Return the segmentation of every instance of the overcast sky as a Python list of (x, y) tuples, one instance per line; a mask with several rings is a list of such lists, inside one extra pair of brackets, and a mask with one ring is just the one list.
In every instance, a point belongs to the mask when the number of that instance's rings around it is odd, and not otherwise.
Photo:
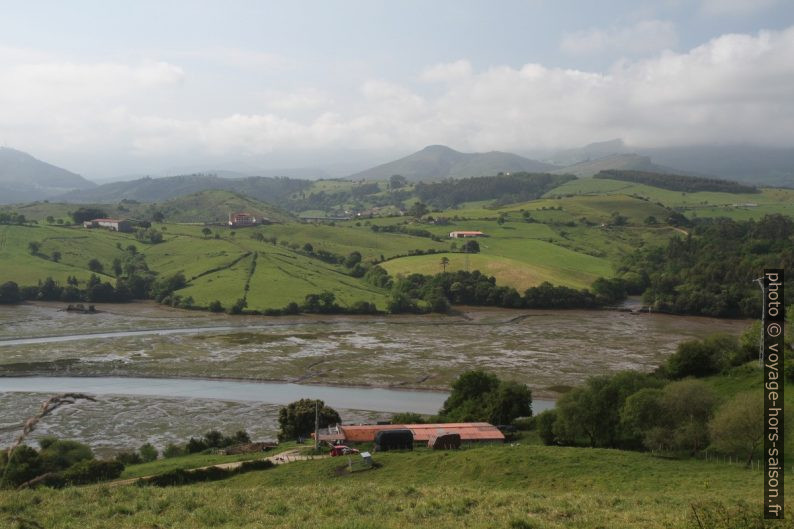
[(105, 1), (0, 2), (0, 143), (96, 179), (134, 173), (157, 173), (170, 168), (277, 168), (370, 163), (409, 153), (430, 144), (444, 144), (463, 151), (503, 150), (524, 153), (618, 138), (637, 146), (743, 143), (794, 146), (794, 0), (462, 1), (203, 1), (111, 2)]

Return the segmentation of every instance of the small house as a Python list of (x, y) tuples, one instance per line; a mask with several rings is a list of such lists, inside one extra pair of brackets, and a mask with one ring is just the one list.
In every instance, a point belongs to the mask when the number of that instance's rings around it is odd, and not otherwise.
[(449, 233), (449, 238), (459, 238), (480, 237), (486, 237), (485, 233), (478, 231), (453, 231)]
[(229, 213), (229, 219), (228, 224), (233, 227), (242, 227), (253, 226), (257, 224), (257, 218), (253, 214), (242, 212), (238, 212), (236, 213)]
[(112, 231), (123, 232), (132, 232), (132, 224), (127, 220), (104, 218), (99, 218), (88, 221), (85, 221), (82, 225), (86, 228), (104, 228)]

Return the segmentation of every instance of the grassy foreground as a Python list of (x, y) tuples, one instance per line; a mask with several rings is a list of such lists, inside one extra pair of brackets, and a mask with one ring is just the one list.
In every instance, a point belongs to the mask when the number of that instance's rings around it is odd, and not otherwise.
[[(693, 517), (693, 505), (703, 522), (714, 516), (727, 516), (737, 524), (703, 527), (763, 527), (762, 523), (739, 525), (743, 516), (761, 520), (762, 473), (723, 463), (655, 458), (649, 454), (593, 449), (548, 447), (522, 444), (479, 447), (455, 452), (416, 451), (412, 453), (375, 454), (382, 467), (352, 474), (340, 470), (347, 458), (292, 463), (264, 471), (253, 472), (219, 482), (168, 488), (105, 485), (59, 490), (39, 490), (0, 493), (0, 525), (13, 527), (88, 528), (318, 527), (323, 528), (385, 528), (428, 527), (435, 528), (635, 528), (699, 527)], [(787, 524), (766, 526), (791, 527), (791, 515)]]

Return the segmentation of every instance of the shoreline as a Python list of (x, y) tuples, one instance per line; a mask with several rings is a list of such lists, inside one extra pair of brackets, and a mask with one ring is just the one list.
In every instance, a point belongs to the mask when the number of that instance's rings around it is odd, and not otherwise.
[[(275, 384), (291, 384), (301, 386), (360, 389), (379, 389), (412, 392), (423, 392), (436, 394), (449, 393), (449, 390), (436, 387), (424, 387), (407, 385), (357, 384), (349, 384), (330, 382), (319, 383), (305, 382), (299, 382), (280, 379), (244, 378), (236, 377), (206, 377), (171, 375), (98, 374), (56, 374), (44, 372), (30, 374), (18, 375), (0, 374), (0, 386), (3, 379), (45, 378), (111, 378), (164, 380), (171, 379), (218, 382), (268, 383)], [(538, 391), (531, 388), (533, 399), (536, 397), (541, 400), (550, 400), (555, 401), (562, 395), (558, 393)], [(1, 386), (0, 393), (4, 392)]]

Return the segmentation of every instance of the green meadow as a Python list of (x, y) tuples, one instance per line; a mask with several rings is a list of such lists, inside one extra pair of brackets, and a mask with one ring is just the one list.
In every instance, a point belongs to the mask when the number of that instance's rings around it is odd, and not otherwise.
[[(447, 210), (429, 213), (440, 222), (420, 222), (405, 215), (308, 224), (261, 202), (226, 191), (208, 191), (174, 199), (159, 205), (126, 202), (102, 207), (115, 216), (140, 216), (159, 208), (167, 213), (168, 224), (153, 224), (165, 236), (161, 244), (146, 244), (136, 241), (133, 235), (44, 223), (45, 217), (65, 218), (77, 205), (37, 203), (12, 208), (40, 224), (29, 226), (0, 226), (0, 258), (4, 280), (13, 280), (22, 285), (33, 285), (49, 276), (62, 283), (71, 275), (85, 282), (91, 274), (87, 261), (96, 258), (103, 264), (104, 279), (113, 281), (111, 265), (131, 243), (144, 255), (149, 268), (162, 276), (183, 272), (189, 284), (176, 294), (192, 297), (197, 306), (204, 307), (216, 299), (227, 307), (243, 296), (252, 310), (280, 308), (292, 301), (301, 302), (307, 294), (331, 291), (343, 306), (359, 301), (372, 301), (381, 309), (385, 307), (387, 293), (349, 275), (344, 266), (323, 261), (315, 254), (325, 252), (343, 257), (359, 251), (364, 262), (380, 260), (391, 275), (415, 273), (435, 274), (441, 271), (441, 253), (450, 259), (448, 270), (477, 270), (495, 277), (498, 283), (523, 289), (545, 282), (585, 289), (597, 278), (613, 276), (616, 264), (635, 249), (649, 245), (663, 245), (670, 238), (687, 232), (663, 224), (673, 209), (683, 211), (688, 217), (728, 216), (739, 220), (776, 212), (794, 214), (794, 190), (764, 188), (759, 194), (683, 193), (614, 180), (580, 179), (559, 186), (540, 199), (497, 207), (490, 201), (469, 202)], [(217, 221), (229, 211), (243, 208), (271, 218), (278, 222), (253, 228), (233, 229)], [(464, 240), (449, 238), (449, 232), (458, 230), (483, 231), (488, 237), (479, 239), (480, 252), (466, 256), (458, 252)], [(306, 193), (349, 191), (357, 186), (354, 182), (330, 180), (315, 182)], [(434, 237), (372, 229), (392, 226), (409, 231), (423, 230)], [(33, 256), (27, 246), (29, 242), (39, 242), (39, 251)], [(624, 219), (618, 226), (614, 221), (616, 213)], [(648, 224), (648, 217), (654, 217), (659, 224)], [(52, 258), (54, 252), (60, 253), (59, 263)], [(379, 194), (388, 193), (383, 182)], [(310, 244), (314, 254), (303, 249)], [(216, 223), (204, 226), (200, 220)]]
[[(99, 485), (56, 490), (45, 489), (0, 493), (0, 519), (20, 527), (63, 528), (246, 528), (250, 527), (391, 528), (616, 528), (688, 528), (720, 517), (731, 525), (707, 525), (703, 527), (791, 527), (791, 521), (759, 525), (762, 490), (762, 472), (720, 462), (661, 458), (650, 454), (598, 449), (543, 447), (524, 439), (513, 445), (484, 446), (448, 452), (419, 449), (412, 452), (375, 453), (376, 469), (348, 473), (346, 457), (296, 462), (215, 482), (165, 488)], [(749, 524), (734, 525), (742, 518)]]

